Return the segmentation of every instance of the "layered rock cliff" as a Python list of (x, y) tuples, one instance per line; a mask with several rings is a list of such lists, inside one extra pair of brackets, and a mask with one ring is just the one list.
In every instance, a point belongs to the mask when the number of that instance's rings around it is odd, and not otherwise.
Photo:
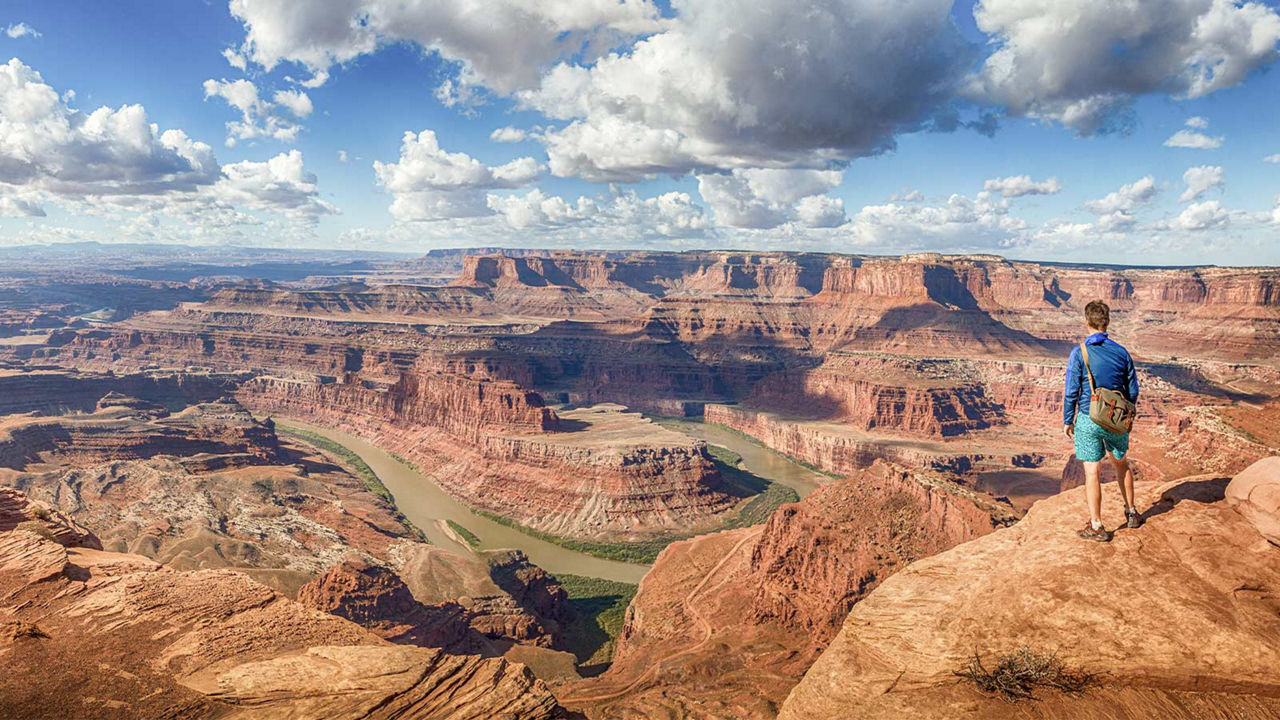
[(847, 423), (865, 430), (899, 432), (919, 437), (935, 438), (959, 435), (1003, 423), (1003, 408), (988, 397), (982, 383), (964, 378), (973, 372), (953, 361), (898, 358), (872, 355), (832, 354), (818, 368), (785, 371), (767, 376), (753, 386), (745, 404), (792, 415)]
[(477, 381), (451, 375), (407, 376), (387, 387), (348, 376), (338, 383), (315, 378), (258, 378), (245, 384), (237, 396), (256, 411), (291, 416), (353, 432), (407, 458), (432, 475), (442, 488), (468, 505), (512, 518), (535, 529), (570, 536), (605, 538), (713, 526), (716, 516), (732, 509), (737, 499), (719, 488), (719, 477), (703, 445), (613, 406), (570, 411), (565, 422), (543, 405), (540, 396), (504, 382)]
[(553, 696), (524, 667), (502, 660), (450, 654), (438, 649), (392, 645), (347, 620), (305, 608), (234, 571), (179, 572), (163, 568), (140, 556), (65, 546), (22, 528), (0, 532), (0, 653), (6, 668), (0, 675), (0, 716), (16, 718), (199, 718), (217, 716), (243, 720), (286, 717), (369, 718), (423, 717), (476, 720), (498, 717), (539, 720), (562, 716)]
[(9, 417), (0, 426), (0, 467), (19, 469), (38, 459), (50, 459), (51, 455), (73, 454), (78, 463), (137, 460), (162, 455), (180, 456), (183, 462), (212, 469), (229, 465), (266, 463), (279, 460), (279, 449), (274, 431), (269, 422), (258, 422), (235, 401), (228, 399), (191, 406), (171, 415), (165, 408), (112, 393), (100, 400), (93, 414), (56, 417)]
[(1012, 511), (949, 482), (881, 463), (819, 489), (800, 502), (782, 506), (765, 525), (704, 536), (672, 544), (658, 558), (632, 603), (609, 671), (601, 677), (556, 690), (565, 703), (594, 717), (772, 718), (781, 700), (838, 629), (849, 608), (905, 565), (1015, 521)]
[[(1111, 544), (1090, 543), (1074, 536), (1085, 506), (1082, 488), (1037, 503), (1018, 525), (917, 562), (888, 579), (854, 607), (837, 637), (787, 699), (779, 718), (998, 718), (1019, 710), (1005, 700), (985, 695), (955, 676), (978, 653), (991, 668), (1000, 655), (1022, 648), (1054, 656), (1067, 667), (1095, 674), (1096, 681), (1079, 696), (1041, 689), (1032, 710), (1037, 717), (1064, 718), (1271, 718), (1280, 712), (1280, 611), (1274, 592), (1280, 585), (1280, 549), (1269, 543), (1256, 523), (1224, 501), (1229, 478), (1192, 477), (1163, 485), (1141, 484), (1138, 504), (1147, 509), (1144, 527), (1119, 530)], [(1117, 495), (1104, 493), (1104, 517), (1110, 525), (1122, 513)], [(1280, 476), (1266, 481), (1280, 487)]]
[(755, 438), (768, 447), (830, 473), (844, 475), (869, 467), (879, 459), (923, 470), (964, 475), (986, 465), (1004, 467), (1014, 466), (1013, 453), (994, 457), (976, 448), (942, 446), (908, 442), (894, 443), (858, 430), (852, 426), (836, 422), (796, 420), (781, 417), (776, 414), (741, 406), (707, 404), (704, 409), (705, 421), (724, 426)]

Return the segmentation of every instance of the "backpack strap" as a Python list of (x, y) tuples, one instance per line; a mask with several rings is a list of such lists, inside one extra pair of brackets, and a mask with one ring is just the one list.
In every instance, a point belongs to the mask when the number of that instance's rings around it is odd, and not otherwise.
[(1086, 370), (1091, 388), (1091, 392), (1096, 393), (1096, 388), (1093, 375), (1089, 366), (1089, 361), (1087, 349), (1085, 342), (1081, 342), (1080, 346), (1082, 353), (1082, 357)]

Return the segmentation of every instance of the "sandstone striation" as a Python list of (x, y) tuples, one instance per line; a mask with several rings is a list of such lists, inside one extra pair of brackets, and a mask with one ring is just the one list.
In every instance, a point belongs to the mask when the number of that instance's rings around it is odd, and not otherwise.
[(565, 592), (555, 578), (531, 563), (519, 550), (495, 551), (473, 556), (462, 556), (432, 546), (417, 545), (400, 549), (396, 559), (398, 572), (417, 601), (428, 606), (455, 604), (464, 609), (462, 619), (473, 631), (490, 640), (514, 642), (544, 648), (560, 648), (563, 637), (563, 629), (575, 615)]
[(227, 399), (192, 406), (172, 415), (162, 407), (116, 394), (109, 394), (97, 402), (95, 413), (51, 418), (37, 416), (10, 418), (0, 423), (0, 467), (21, 468), (32, 462), (72, 453), (79, 463), (146, 459), (160, 455), (180, 456), (194, 465), (259, 464), (279, 460), (276, 436), (270, 424), (257, 421), (234, 400)]
[(12, 488), (0, 487), (0, 533), (21, 529), (31, 532), (51, 540), (62, 546), (101, 549), (101, 544), (97, 537), (66, 515), (50, 507), (33, 502), (22, 492)]
[[(516, 384), (517, 392), (544, 391), (578, 403), (616, 402), (663, 414), (698, 415), (705, 405), (740, 401), (753, 410), (834, 422), (866, 432), (924, 440), (953, 440), (941, 459), (891, 441), (882, 457), (924, 468), (987, 472), (1047, 440), (1025, 426), (1043, 424), (1060, 403), (1062, 360), (1078, 335), (1082, 304), (1098, 296), (1113, 303), (1119, 339), (1136, 352), (1144, 369), (1143, 459), (1168, 476), (1204, 471), (1233, 472), (1264, 454), (1268, 445), (1224, 428), (1240, 421), (1225, 416), (1237, 400), (1260, 404), (1275, 396), (1274, 385), (1242, 391), (1240, 382), (1267, 369), (1280, 348), (1280, 313), (1275, 270), (1218, 268), (1161, 269), (1041, 265), (985, 256), (921, 254), (892, 258), (766, 252), (622, 253), (505, 251), (422, 259), (423, 267), (456, 268), (460, 275), (447, 287), (414, 286), (377, 277), (321, 287), (309, 284), (245, 283), (219, 286), (206, 298), (84, 329), (58, 330), (43, 344), (23, 347), (22, 359), (88, 368), (201, 367), (284, 378), (335, 377), (334, 385), (373, 385), (373, 401), (331, 388), (322, 392), (387, 413), (409, 377), (445, 386), (438, 375)], [(813, 458), (848, 455), (847, 467), (865, 467), (876, 453), (855, 441), (823, 438)]]
[(1001, 407), (986, 396), (984, 387), (980, 383), (961, 380), (964, 370), (947, 361), (911, 360), (903, 358), (833, 354), (819, 367), (809, 370), (791, 370), (769, 375), (754, 385), (746, 404), (789, 414), (848, 423), (863, 430), (887, 430), (927, 438), (961, 435), (1004, 422)]
[(418, 602), (400, 577), (391, 569), (366, 562), (359, 558), (350, 558), (335, 566), (300, 589), (297, 597), (298, 603), (350, 620), (395, 643), (478, 652), (481, 647), (480, 639), (470, 628), (465, 608), (453, 601), (429, 606)]
[(820, 488), (799, 503), (782, 506), (764, 526), (712, 534), (673, 544), (661, 554), (633, 600), (610, 670), (601, 677), (556, 690), (565, 703), (595, 717), (767, 718), (836, 632), (849, 609), (882, 581), (909, 563), (987, 533), (1016, 519), (1010, 511), (954, 484), (880, 463), (871, 468)]
[[(1147, 523), (1138, 530), (1120, 530), (1110, 544), (1085, 543), (1074, 536), (1084, 492), (1079, 489), (1037, 503), (1018, 525), (917, 562), (888, 579), (854, 607), (838, 636), (788, 697), (779, 718), (922, 718), (1009, 717), (1009, 703), (983, 694), (954, 676), (977, 652), (987, 660), (1022, 647), (1056, 655), (1064, 664), (1106, 677), (1078, 696), (1042, 690), (1033, 710), (1038, 717), (1193, 718), (1207, 717), (1270, 718), (1280, 711), (1279, 641), (1280, 619), (1273, 588), (1280, 586), (1280, 550), (1266, 541), (1252, 522), (1223, 500), (1227, 478), (1195, 477), (1139, 489), (1140, 506), (1150, 506)], [(1104, 495), (1106, 518), (1120, 517), (1119, 498)]]
[[(0, 634), (0, 654), (7, 670), (0, 677), (0, 716), (18, 718), (69, 717), (92, 718), (257, 718), (298, 717), (355, 718), (427, 717), (463, 720), (502, 717), (536, 720), (561, 716), (553, 696), (523, 667), (503, 660), (448, 654), (443, 650), (392, 645), (346, 620), (302, 607), (238, 573), (226, 570), (181, 572), (165, 569), (140, 556), (64, 547), (33, 532), (20, 529), (0, 532), (0, 615), (7, 630)], [(85, 648), (93, 648), (92, 661), (86, 662)]]
[(883, 580), (909, 563), (1015, 523), (1016, 515), (1007, 508), (948, 482), (878, 463), (850, 480), (826, 485), (801, 502), (782, 506), (769, 520), (751, 554), (751, 585), (756, 586), (750, 619), (757, 624), (773, 624), (802, 633), (810, 639), (809, 652), (820, 650), (839, 628), (850, 608)]
[(173, 412), (118, 395), (107, 395), (97, 413), (56, 417), (9, 416), (0, 432), (0, 462), (14, 469), (0, 469), (0, 486), (19, 488), (94, 532), (106, 549), (143, 555), (177, 569), (236, 568), (288, 594), (348, 553), (389, 562), (397, 545), (417, 541), (417, 532), (406, 524), (392, 505), (357, 478), (305, 446), (279, 441), (270, 422), (255, 421), (234, 401), (199, 405)]
[(260, 377), (244, 385), (237, 397), (257, 411), (295, 417), (358, 434), (412, 461), (452, 495), (472, 507), (510, 517), (534, 529), (571, 537), (608, 538), (661, 534), (680, 529), (714, 527), (718, 516), (733, 509), (737, 499), (719, 488), (719, 476), (703, 445), (614, 406), (572, 410), (563, 418), (542, 405), (541, 397), (509, 384), (441, 375), (402, 380), (389, 388), (349, 377), (340, 382)]
[(1264, 538), (1274, 545), (1280, 546), (1280, 457), (1273, 456), (1254, 463), (1232, 479), (1225, 492), (1226, 501), (1254, 525)]
[(894, 442), (892, 438), (877, 437), (844, 423), (785, 418), (773, 413), (740, 406), (709, 404), (704, 409), (706, 422), (722, 425), (756, 439), (771, 448), (827, 472), (842, 475), (866, 468), (881, 460), (923, 470), (966, 475), (985, 464), (994, 467), (1011, 467), (1015, 456), (1023, 453), (1013, 447), (1004, 455), (991, 457), (989, 448), (956, 447), (909, 440)]

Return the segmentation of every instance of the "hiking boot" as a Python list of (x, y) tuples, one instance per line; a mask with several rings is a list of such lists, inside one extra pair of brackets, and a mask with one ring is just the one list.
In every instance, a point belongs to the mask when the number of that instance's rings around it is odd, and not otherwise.
[(1112, 534), (1103, 527), (1095, 529), (1092, 525), (1092, 523), (1087, 521), (1082, 529), (1078, 533), (1080, 538), (1101, 542), (1109, 542)]
[(1142, 515), (1134, 508), (1126, 509), (1126, 527), (1134, 529), (1141, 527), (1144, 522)]

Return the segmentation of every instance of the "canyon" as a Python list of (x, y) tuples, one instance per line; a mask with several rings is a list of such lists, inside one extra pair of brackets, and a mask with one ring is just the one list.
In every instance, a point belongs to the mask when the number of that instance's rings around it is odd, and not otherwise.
[[(1082, 305), (1096, 298), (1112, 304), (1114, 336), (1135, 354), (1142, 391), (1130, 458), (1148, 502), (1167, 510), (1149, 520), (1152, 548), (1188, 548), (1182, 538), (1211, 519), (1225, 528), (1196, 551), (1204, 566), (1169, 568), (1169, 582), (1240, 583), (1222, 616), (1239, 619), (1270, 597), (1272, 579), (1206, 571), (1219, 555), (1262, 551), (1238, 516), (1266, 526), (1275, 511), (1266, 484), (1207, 500), (1201, 476), (1233, 477), (1280, 447), (1280, 271), (1266, 268), (1139, 268), (1031, 263), (984, 255), (873, 257), (811, 253), (483, 250), (433, 252), (417, 258), (239, 257), (176, 263), (163, 253), (62, 272), (31, 259), (0, 279), (0, 485), (9, 507), (40, 507), (44, 531), (0, 527), (14, 558), (58, 556), (41, 566), (72, 598), (120, 583), (150, 594), (153, 582), (184, 588), (208, 576), (227, 600), (325, 619), (308, 639), (269, 639), (233, 658), (186, 660), (146, 676), (167, 688), (139, 716), (171, 700), (196, 716), (217, 704), (253, 717), (261, 698), (310, 703), (295, 669), (320, 682), (357, 654), (388, 673), (351, 679), (365, 697), (447, 718), (432, 677), (476, 702), (510, 703), (510, 717), (743, 718), (842, 716), (824, 692), (871, 717), (961, 707), (976, 717), (1000, 716), (980, 693), (941, 680), (962, 666), (961, 638), (921, 621), (928, 567), (957, 586), (1008, 593), (1017, 581), (1033, 587), (1073, 536), (1083, 473), (1060, 429), (1064, 358), (1083, 333)], [(1222, 671), (1206, 687), (1149, 665), (1117, 668), (1126, 685), (1053, 699), (1046, 707), (1068, 718), (1113, 697), (1123, 706), (1186, 702), (1262, 717)], [(643, 577), (614, 630), (594, 628), (603, 601), (621, 594), (573, 577), (572, 554), (611, 566), (610, 581)], [(879, 680), (913, 662), (907, 643), (944, 643), (953, 649), (917, 669), (920, 676), (875, 700)], [(1057, 622), (1035, 638), (1073, 664), (1093, 661)], [(97, 633), (111, 621), (44, 592), (49, 617), (96, 617)], [(452, 502), (449, 512), (418, 514), (415, 483)], [(1006, 633), (1035, 623), (1009, 610), (980, 620)], [(550, 546), (567, 552), (551, 574), (530, 559)], [(1018, 537), (1056, 548), (1009, 560)], [(1012, 634), (983, 636), (985, 654), (1009, 652)], [(746, 448), (790, 469), (765, 477)], [(144, 654), (172, 652), (142, 635), (126, 639)], [(27, 612), (5, 599), (0, 620), (27, 623)], [(1272, 678), (1246, 682), (1269, 708)], [(490, 680), (504, 689), (489, 699), (467, 692)], [(940, 622), (977, 611), (958, 604), (936, 614)], [(586, 657), (607, 646), (607, 667), (587, 667)], [(206, 608), (165, 622), (199, 626)], [(866, 676), (840, 675), (842, 661), (866, 665)], [(881, 635), (855, 633), (864, 612)], [(431, 669), (397, 686), (409, 666)], [(358, 440), (390, 458), (375, 463)]]

